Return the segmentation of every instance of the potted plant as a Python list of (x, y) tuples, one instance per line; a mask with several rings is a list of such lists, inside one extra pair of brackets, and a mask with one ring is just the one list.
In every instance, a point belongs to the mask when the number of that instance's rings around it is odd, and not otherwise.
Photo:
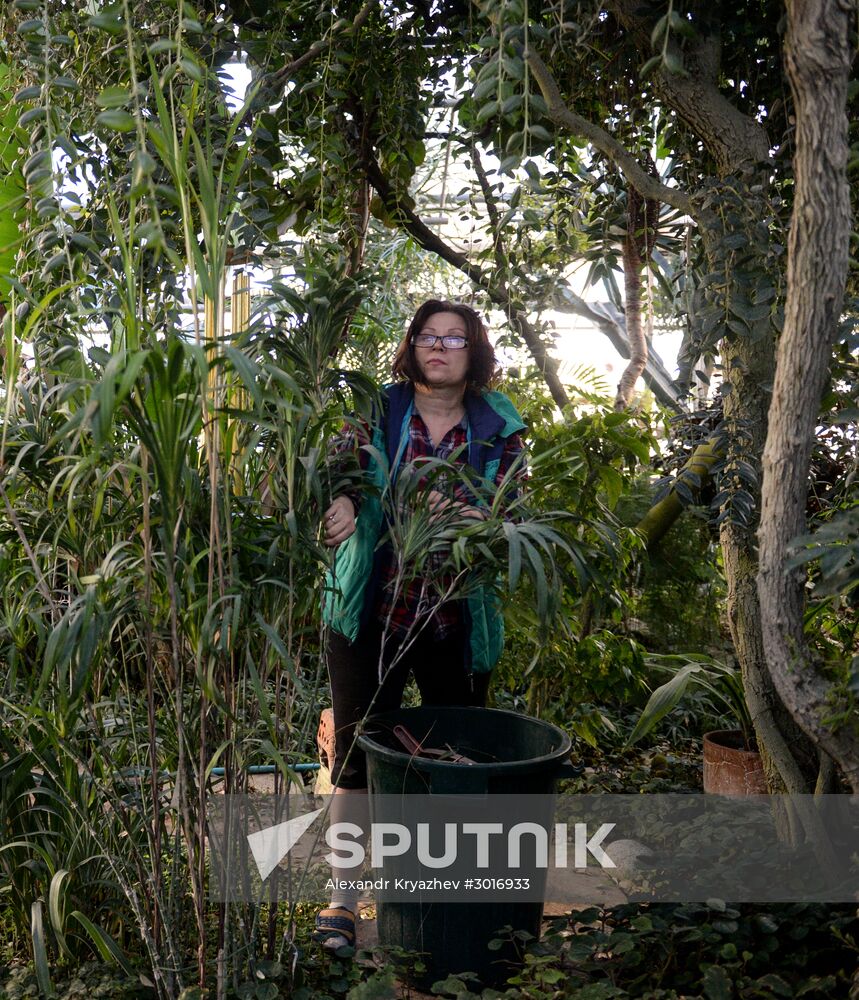
[(766, 794), (767, 788), (761, 757), (758, 752), (741, 677), (733, 667), (707, 656), (692, 654), (655, 655), (647, 656), (645, 661), (652, 670), (670, 672), (670, 679), (653, 691), (628, 740), (629, 746), (638, 741), (678, 704), (687, 693), (695, 690), (704, 691), (712, 703), (735, 721), (736, 728), (707, 732), (703, 736), (704, 750), (703, 784), (705, 792), (732, 795)]

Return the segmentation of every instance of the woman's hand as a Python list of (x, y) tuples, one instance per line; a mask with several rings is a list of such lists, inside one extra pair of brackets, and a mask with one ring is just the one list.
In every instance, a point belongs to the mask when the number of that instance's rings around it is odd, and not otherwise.
[(354, 532), (356, 527), (354, 506), (351, 500), (345, 496), (338, 496), (324, 514), (324, 543), (331, 547), (339, 545), (351, 536)]
[(431, 490), (428, 495), (431, 523), (439, 518), (443, 512), (451, 508), (462, 516), (478, 520), (486, 520), (487, 516), (486, 511), (459, 501), (452, 500), (435, 490)]

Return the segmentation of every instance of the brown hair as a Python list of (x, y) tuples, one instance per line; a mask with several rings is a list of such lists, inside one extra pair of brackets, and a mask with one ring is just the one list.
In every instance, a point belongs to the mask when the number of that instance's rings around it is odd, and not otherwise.
[(422, 330), (431, 316), (441, 312), (455, 313), (463, 319), (468, 341), (469, 365), (466, 377), (468, 388), (479, 392), (490, 385), (495, 374), (496, 364), (494, 350), (488, 338), (486, 329), (478, 313), (468, 305), (433, 299), (422, 304), (417, 310), (404, 337), (398, 346), (392, 365), (392, 372), (395, 378), (405, 379), (413, 383), (423, 384), (423, 378), (415, 354), (415, 349), (411, 343), (411, 338)]

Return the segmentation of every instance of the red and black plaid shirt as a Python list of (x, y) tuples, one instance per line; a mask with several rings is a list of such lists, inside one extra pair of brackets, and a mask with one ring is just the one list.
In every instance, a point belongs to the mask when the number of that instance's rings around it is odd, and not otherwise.
[[(389, 543), (381, 549), (379, 585), (374, 596), (372, 617), (396, 633), (407, 633), (421, 618), (430, 617), (428, 628), (437, 640), (450, 634), (462, 624), (463, 618), (460, 601), (452, 600), (438, 604), (438, 595), (446, 590), (451, 581), (434, 576), (432, 586), (423, 577), (397, 582), (398, 566), (392, 549)], [(419, 413), (413, 412), (409, 423), (408, 438), (400, 459), (399, 469), (421, 458), (437, 458), (463, 464), (467, 461), (468, 426), (466, 416), (449, 431), (438, 445), (434, 446), (427, 427)], [(500, 484), (523, 449), (522, 439), (517, 432), (506, 439), (495, 481), (496, 486)], [(342, 454), (365, 442), (358, 441), (354, 428), (346, 428), (339, 437), (334, 450)], [(471, 506), (474, 501), (462, 482), (453, 483), (451, 499)], [(366, 469), (370, 459), (366, 451), (360, 451), (361, 468)], [(431, 483), (428, 488), (439, 489), (439, 483)], [(521, 477), (526, 474), (523, 466)], [(350, 494), (354, 503), (357, 498)]]

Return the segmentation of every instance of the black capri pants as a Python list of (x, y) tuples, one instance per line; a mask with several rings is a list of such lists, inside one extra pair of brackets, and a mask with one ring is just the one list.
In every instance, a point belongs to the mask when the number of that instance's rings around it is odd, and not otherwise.
[[(485, 706), (491, 673), (471, 673), (464, 665), (467, 636), (463, 626), (442, 639), (434, 638), (431, 627), (424, 628), (411, 643), (401, 635), (389, 633), (382, 652), (382, 626), (374, 621), (364, 628), (353, 643), (332, 629), (327, 632), (327, 666), (331, 686), (335, 733), (334, 763), (331, 775), (333, 785), (347, 789), (367, 788), (366, 757), (354, 743), (357, 724), (368, 714), (390, 711), (400, 707), (409, 674), (413, 673), (420, 692), (422, 706)], [(379, 682), (380, 652), (382, 657), (383, 681)]]

